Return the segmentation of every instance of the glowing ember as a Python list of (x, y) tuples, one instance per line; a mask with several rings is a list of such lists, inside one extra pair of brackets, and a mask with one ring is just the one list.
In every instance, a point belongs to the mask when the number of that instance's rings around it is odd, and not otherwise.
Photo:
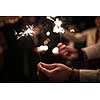
[(45, 34), (48, 36), (50, 36), (50, 32), (49, 31)]
[(52, 53), (57, 55), (58, 53), (59, 55), (59, 49), (60, 48), (57, 47), (53, 48)]
[(35, 34), (34, 30), (34, 26), (33, 25), (31, 26), (32, 25), (27, 26), (26, 24), (26, 30), (22, 30), (24, 31), (19, 33), (15, 32), (15, 35), (17, 35), (17, 40), (21, 38), (22, 37), (33, 36), (33, 34)]
[(56, 20), (54, 23), (55, 25), (53, 29), (53, 32), (58, 33), (64, 33), (64, 29), (61, 27), (62, 23), (62, 21), (60, 21), (57, 17)]

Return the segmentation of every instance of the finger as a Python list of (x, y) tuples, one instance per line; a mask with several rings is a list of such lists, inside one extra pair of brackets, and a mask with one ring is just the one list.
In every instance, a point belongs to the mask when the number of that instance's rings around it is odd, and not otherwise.
[(57, 46), (58, 48), (62, 46), (64, 44), (62, 43), (58, 43)]
[(70, 52), (77, 52), (77, 49), (73, 47), (69, 46), (66, 46), (66, 49)]
[(59, 51), (65, 49), (66, 49), (66, 45), (61, 45), (63, 46), (59, 47)]
[(64, 52), (63, 55), (65, 58), (69, 57), (69, 56), (68, 52)]
[(54, 64), (46, 64), (42, 62), (38, 63), (41, 64), (39, 65), (45, 68), (50, 70), (55, 68), (57, 66)]
[(69, 53), (65, 48), (64, 50), (60, 50), (59, 53), (60, 55), (64, 55), (62, 54), (67, 53), (65, 54)]
[(55, 68), (51, 70), (49, 70), (49, 74), (53, 74), (59, 70), (61, 69), (58, 67)]
[(46, 76), (51, 77), (57, 72), (61, 69), (58, 67), (51, 70), (49, 70), (41, 66), (39, 66), (38, 69), (46, 75)]
[(48, 77), (52, 78), (52, 76), (53, 78), (55, 74), (61, 70), (60, 67), (56, 67), (58, 68), (55, 68), (51, 70), (49, 70)]
[(38, 70), (42, 72), (47, 76), (49, 77), (51, 72), (50, 71), (50, 70), (43, 68), (45, 67), (39, 66), (38, 65)]

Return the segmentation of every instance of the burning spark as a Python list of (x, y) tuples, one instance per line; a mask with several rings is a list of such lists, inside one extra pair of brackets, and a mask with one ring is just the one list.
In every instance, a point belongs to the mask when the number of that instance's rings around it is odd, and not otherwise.
[(59, 49), (60, 48), (57, 47), (53, 48), (52, 53), (57, 55), (58, 53), (59, 55)]
[(26, 30), (22, 30), (24, 31), (19, 33), (15, 32), (15, 35), (17, 35), (17, 40), (21, 38), (22, 37), (33, 36), (33, 34), (35, 34), (34, 30), (34, 26), (32, 25), (33, 26), (29, 25), (30, 26), (26, 25)]
[(56, 17), (56, 21), (54, 21), (55, 27), (54, 25), (53, 32), (58, 33), (64, 33), (64, 29), (61, 27), (62, 23), (62, 21), (57, 18)]

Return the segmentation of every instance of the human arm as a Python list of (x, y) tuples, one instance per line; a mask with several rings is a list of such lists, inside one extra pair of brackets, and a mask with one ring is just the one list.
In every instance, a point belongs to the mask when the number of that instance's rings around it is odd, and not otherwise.
[(48, 64), (42, 63), (40, 62), (38, 65), (38, 70), (42, 71), (45, 75), (49, 78), (50, 82), (63, 82), (67, 81), (78, 82), (100, 82), (100, 69), (96, 70), (83, 69), (77, 70), (79, 69), (73, 69), (72, 71), (72, 68), (70, 68), (67, 66), (63, 64), (57, 63), (52, 64)]
[(85, 53), (88, 59), (89, 60), (96, 59), (100, 58), (100, 42), (98, 42), (98, 43), (88, 47), (80, 49), (84, 52), (82, 53)]
[(80, 70), (80, 82), (100, 82), (100, 69), (96, 70), (86, 70), (88, 69), (84, 70), (86, 69), (82, 70), (84, 69)]
[(41, 62), (37, 65), (38, 69), (39, 70), (45, 74), (49, 79), (50, 82), (61, 82), (72, 81), (70, 80), (74, 81), (79, 80), (79, 70), (75, 69), (74, 70), (71, 68), (65, 65), (60, 63), (48, 64), (46, 64)]
[(66, 30), (65, 29), (65, 33), (61, 35), (67, 39), (67, 40), (72, 41), (75, 43), (83, 43), (87, 40), (86, 39), (87, 32), (85, 32), (77, 33), (73, 34)]

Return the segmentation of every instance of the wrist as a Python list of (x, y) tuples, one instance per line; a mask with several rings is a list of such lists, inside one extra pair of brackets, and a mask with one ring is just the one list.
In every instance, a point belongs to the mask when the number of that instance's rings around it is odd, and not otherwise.
[(79, 80), (79, 70), (78, 69), (74, 69), (74, 75), (75, 79)]
[(79, 82), (79, 70), (78, 69), (74, 69), (72, 66), (71, 73), (69, 80), (72, 82)]

